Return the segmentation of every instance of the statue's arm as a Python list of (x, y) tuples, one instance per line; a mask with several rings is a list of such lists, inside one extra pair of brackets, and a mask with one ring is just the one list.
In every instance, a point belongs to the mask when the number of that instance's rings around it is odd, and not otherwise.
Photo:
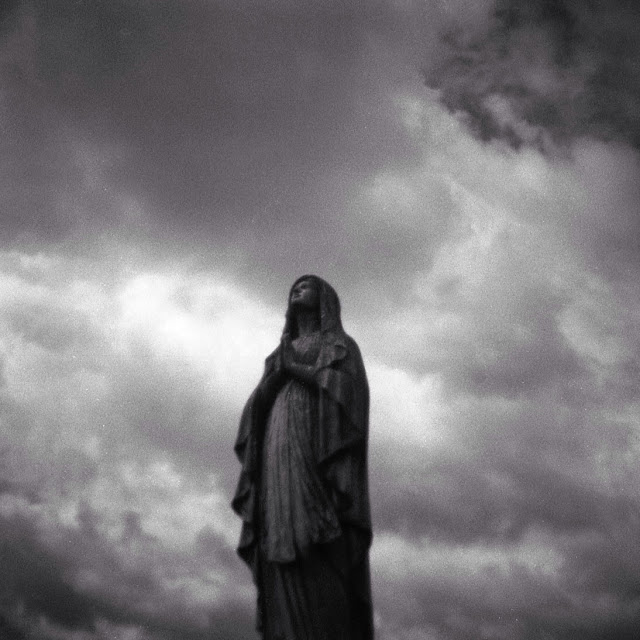
[(260, 403), (263, 407), (271, 405), (277, 394), (286, 381), (286, 375), (284, 367), (282, 353), (279, 351), (275, 353), (275, 359), (272, 366), (267, 363), (267, 369), (258, 387), (258, 394)]
[(259, 388), (259, 392), (260, 400), (263, 405), (269, 405), (272, 403), (283, 384), (284, 380), (282, 374), (272, 374), (265, 377), (261, 382)]
[(294, 378), (306, 384), (315, 384), (314, 373), (314, 367), (311, 365), (306, 365), (294, 362), (291, 362), (286, 368), (287, 372)]

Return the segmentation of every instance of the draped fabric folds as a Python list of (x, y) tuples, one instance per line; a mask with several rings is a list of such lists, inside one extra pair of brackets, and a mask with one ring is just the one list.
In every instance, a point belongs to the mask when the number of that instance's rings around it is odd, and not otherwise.
[[(250, 567), (258, 590), (257, 625), (265, 640), (370, 640), (373, 636), (372, 609), (368, 553), (372, 537), (367, 474), (367, 453), (369, 396), (366, 375), (358, 346), (342, 329), (337, 295), (328, 284), (316, 277), (320, 295), (320, 332), (312, 338), (292, 336), (296, 360), (313, 365), (313, 386), (288, 378), (273, 386), (280, 346), (266, 359), (264, 375), (243, 410), (235, 450), (242, 467), (232, 507), (243, 520), (238, 552)], [(292, 320), (288, 312), (285, 332), (292, 333)]]

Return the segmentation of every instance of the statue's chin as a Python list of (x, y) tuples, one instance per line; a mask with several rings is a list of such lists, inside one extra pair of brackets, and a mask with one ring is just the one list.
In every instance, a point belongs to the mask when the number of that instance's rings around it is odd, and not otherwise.
[(291, 306), (294, 310), (298, 310), (311, 311), (317, 309), (317, 305), (309, 303), (303, 300), (296, 301), (292, 301)]

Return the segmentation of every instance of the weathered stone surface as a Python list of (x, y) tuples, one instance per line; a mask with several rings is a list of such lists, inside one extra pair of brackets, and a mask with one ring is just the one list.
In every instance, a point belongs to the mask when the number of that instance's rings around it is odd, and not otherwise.
[(369, 394), (365, 370), (357, 344), (342, 329), (338, 296), (330, 285), (316, 276), (304, 276), (295, 282), (290, 293), (281, 343), (266, 360), (264, 373), (243, 412), (235, 448), (242, 467), (232, 507), (244, 521), (238, 551), (251, 568), (258, 593), (257, 625), (266, 640), (368, 640), (373, 637), (372, 610), (368, 553), (371, 541), (371, 529), (367, 469)]

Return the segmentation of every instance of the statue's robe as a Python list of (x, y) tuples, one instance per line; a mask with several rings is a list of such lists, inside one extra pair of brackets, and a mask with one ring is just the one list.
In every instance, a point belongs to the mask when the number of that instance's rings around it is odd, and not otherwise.
[[(373, 636), (372, 607), (368, 553), (372, 537), (367, 472), (369, 393), (363, 362), (357, 344), (340, 329), (323, 332), (314, 359), (312, 399), (305, 400), (301, 382), (288, 380), (278, 383), (276, 367), (280, 347), (266, 359), (263, 377), (244, 408), (235, 447), (242, 469), (232, 506), (243, 522), (238, 552), (250, 567), (258, 590), (258, 628), (267, 640), (274, 640), (280, 635), (285, 640), (370, 640)], [(294, 410), (312, 412), (311, 422), (306, 431), (313, 457), (313, 467), (303, 479), (303, 485), (317, 483), (322, 494), (317, 500), (307, 494), (302, 501), (316, 500), (310, 512), (321, 512), (322, 523), (292, 522), (296, 531), (284, 534), (275, 544), (270, 533), (264, 531), (272, 516), (264, 510), (270, 502), (265, 490), (269, 459), (263, 459), (271, 444), (265, 445), (265, 433), (276, 426), (280, 413)], [(287, 493), (296, 489), (295, 476), (297, 466), (283, 476), (281, 491)], [(285, 407), (287, 402), (303, 403), (304, 407)], [(274, 620), (274, 614), (286, 620)]]

